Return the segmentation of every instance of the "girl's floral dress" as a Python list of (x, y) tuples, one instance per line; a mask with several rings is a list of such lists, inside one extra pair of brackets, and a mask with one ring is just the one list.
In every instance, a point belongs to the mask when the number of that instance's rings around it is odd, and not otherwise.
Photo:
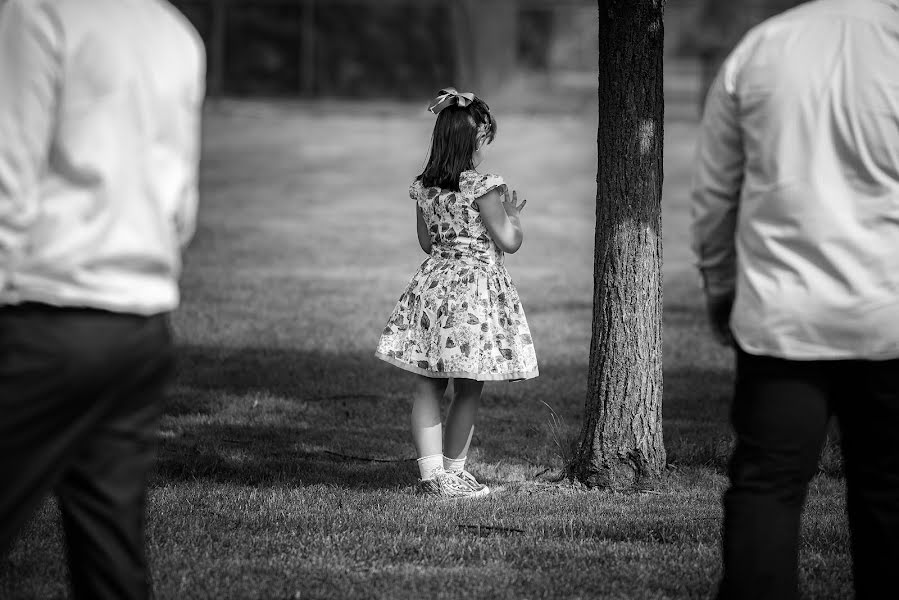
[(481, 380), (517, 380), (537, 377), (538, 369), (533, 341), (517, 291), (503, 263), (504, 254), (492, 240), (474, 203), (475, 199), (495, 188), (504, 188), (505, 184), (500, 176), (467, 171), (460, 176), (460, 192), (455, 192), (435, 187), (425, 188), (419, 179), (410, 186), (410, 195), (418, 204), (429, 228), (432, 245), (431, 255), (423, 262), (400, 297), (380, 338), (376, 356), (403, 369), (431, 377), (454, 377)]

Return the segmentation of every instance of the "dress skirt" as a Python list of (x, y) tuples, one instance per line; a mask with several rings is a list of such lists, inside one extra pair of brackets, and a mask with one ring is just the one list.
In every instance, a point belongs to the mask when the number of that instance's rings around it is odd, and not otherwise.
[(538, 369), (533, 340), (518, 293), (503, 263), (485, 262), (455, 253), (436, 251), (423, 262), (400, 297), (379, 340), (376, 356), (402, 369), (434, 378), (466, 378), (476, 380), (521, 380), (537, 377)]

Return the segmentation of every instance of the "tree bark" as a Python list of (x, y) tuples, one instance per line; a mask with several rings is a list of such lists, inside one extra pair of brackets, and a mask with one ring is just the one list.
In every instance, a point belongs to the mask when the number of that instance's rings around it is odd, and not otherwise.
[(663, 0), (599, 0), (598, 153), (593, 318), (584, 425), (570, 470), (571, 475), (587, 485), (619, 489), (644, 486), (661, 475), (665, 462), (662, 428), (662, 280), (661, 211), (663, 127)]

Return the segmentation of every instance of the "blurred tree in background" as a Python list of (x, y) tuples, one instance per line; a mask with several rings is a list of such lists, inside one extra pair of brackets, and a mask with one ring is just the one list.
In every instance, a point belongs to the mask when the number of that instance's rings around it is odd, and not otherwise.
[(421, 97), (448, 85), (483, 89), (484, 85), (510, 71), (516, 58), (516, 0), (454, 0), (450, 3), (436, 0), (172, 0), (203, 36), (209, 59), (209, 89), (211, 94), (247, 94), (370, 97)]
[[(597, 45), (595, 4), (588, 0), (172, 0), (191, 20), (204, 39), (209, 57), (209, 89), (211, 94), (242, 94), (410, 98), (431, 94), (444, 85), (477, 90), (488, 97), (517, 72), (595, 72)], [(673, 0), (666, 9), (666, 54), (703, 64), (702, 91), (722, 60), (747, 29), (769, 16), (800, 3), (796, 0)]]

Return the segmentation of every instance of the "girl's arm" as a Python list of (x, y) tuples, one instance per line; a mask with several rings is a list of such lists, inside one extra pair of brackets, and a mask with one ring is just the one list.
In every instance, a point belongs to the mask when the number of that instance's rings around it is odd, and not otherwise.
[(499, 248), (507, 253), (515, 253), (521, 246), (523, 239), (523, 233), (520, 222), (519, 214), (526, 202), (524, 199), (517, 207), (517, 192), (513, 191), (511, 203), (508, 199), (508, 189), (504, 186), (496, 188), (475, 199), (475, 203), (492, 238)]
[(420, 206), (416, 203), (417, 234), (419, 243), (422, 249), (426, 254), (430, 254), (432, 245), (430, 235), (427, 224), (422, 213)]

